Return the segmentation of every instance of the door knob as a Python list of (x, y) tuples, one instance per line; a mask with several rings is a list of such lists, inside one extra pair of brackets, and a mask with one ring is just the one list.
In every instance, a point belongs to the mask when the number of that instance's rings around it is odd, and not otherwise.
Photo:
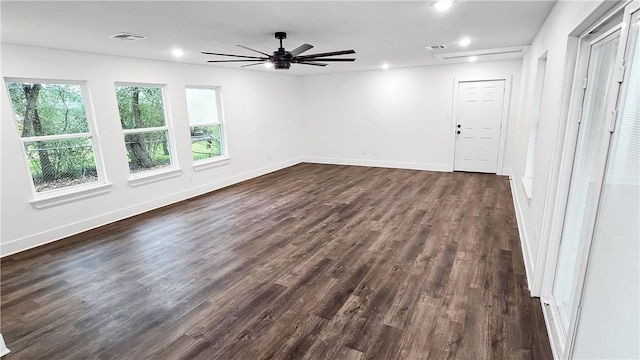
[(457, 124), (457, 128), (461, 128), (461, 124)]
[(458, 134), (461, 134), (461, 131), (459, 130), (455, 132)]

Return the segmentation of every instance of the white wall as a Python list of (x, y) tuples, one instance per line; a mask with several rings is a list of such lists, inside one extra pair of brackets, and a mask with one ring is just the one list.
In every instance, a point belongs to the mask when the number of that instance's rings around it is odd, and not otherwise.
[[(561, 194), (554, 194), (558, 179), (558, 172), (564, 145), (567, 114), (574, 69), (576, 39), (568, 36), (597, 19), (602, 1), (573, 2), (558, 1), (523, 60), (521, 100), (515, 120), (511, 125), (515, 128), (507, 142), (508, 154), (506, 167), (511, 167), (513, 171), (513, 188), (521, 234), (524, 229), (523, 248), (527, 264), (527, 272), (530, 282), (537, 275), (544, 274), (546, 261), (555, 261), (557, 244), (540, 242), (547, 235), (542, 231), (543, 219), (553, 211), (553, 203)], [(631, 246), (609, 243), (594, 243), (583, 299), (583, 306), (578, 324), (574, 354), (575, 359), (591, 358), (596, 359), (626, 358), (639, 358), (639, 338), (631, 339), (628, 334), (637, 334), (640, 317), (640, 304), (627, 301), (630, 296), (637, 296), (637, 274), (629, 274), (630, 267), (638, 270), (637, 260), (630, 259), (635, 249)], [(527, 200), (520, 179), (525, 173), (527, 142), (531, 126), (528, 114), (533, 96), (538, 58), (548, 51), (541, 116), (535, 157), (532, 200)], [(545, 281), (542, 286), (544, 298), (553, 278), (541, 277)]]
[[(576, 29), (599, 4), (596, 0), (589, 2), (558, 2), (540, 30), (523, 60), (522, 69), (522, 89), (517, 114), (513, 123), (514, 130), (507, 142), (509, 158), (506, 165), (513, 170), (513, 187), (523, 239), (523, 249), (528, 272), (528, 279), (531, 284), (536, 267), (543, 213), (545, 205), (549, 176), (562, 148), (555, 145), (562, 145), (566, 123), (565, 111), (568, 94), (572, 84), (566, 80), (572, 78), (574, 68), (566, 65), (575, 60), (575, 53), (571, 52), (569, 35)], [(532, 121), (531, 116), (535, 90), (538, 59), (546, 53), (547, 57), (535, 156), (532, 196), (531, 200), (527, 200), (521, 180), (525, 172), (529, 134), (532, 129)]]
[[(299, 162), (301, 123), (299, 78), (280, 74), (238, 70), (72, 52), (7, 44), (2, 44), (2, 77), (18, 77), (50, 79), (85, 80), (91, 98), (108, 179), (113, 185), (109, 193), (74, 202), (38, 210), (34, 209), (28, 201), (33, 197), (28, 170), (24, 160), (6, 89), (2, 86), (1, 160), (2, 164), (1, 185), (2, 198), (0, 251), (3, 255), (19, 251), (183, 199)], [(114, 89), (115, 81), (166, 84), (166, 93), (177, 140), (178, 161), (182, 171), (182, 176), (132, 188), (127, 181), (129, 174)], [(191, 166), (191, 152), (184, 89), (186, 85), (214, 85), (222, 87), (228, 144), (231, 161), (225, 166), (195, 172)]]
[[(302, 78), (306, 116), (304, 136), (303, 156), (307, 161), (445, 171), (452, 171), (454, 140), (451, 115), (455, 79), (461, 80), (496, 79), (514, 76), (512, 90), (518, 93), (521, 64), (520, 59), (516, 60), (408, 68), (308, 76)], [(513, 93), (511, 103), (515, 104), (518, 95)]]

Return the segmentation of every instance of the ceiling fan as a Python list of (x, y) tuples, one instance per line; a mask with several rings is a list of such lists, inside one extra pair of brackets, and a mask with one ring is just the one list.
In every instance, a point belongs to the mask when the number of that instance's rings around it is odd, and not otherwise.
[(352, 62), (356, 60), (355, 58), (327, 58), (327, 57), (340, 55), (355, 54), (355, 50), (347, 50), (305, 55), (299, 55), (314, 47), (308, 44), (304, 44), (290, 51), (285, 50), (281, 41), (286, 38), (286, 32), (276, 32), (274, 37), (280, 41), (280, 46), (277, 51), (274, 51), (272, 55), (241, 45), (236, 45), (243, 48), (260, 54), (265, 56), (249, 56), (228, 54), (207, 52), (201, 54), (234, 57), (243, 59), (223, 60), (211, 60), (206, 62), (213, 63), (244, 62), (253, 62), (240, 67), (245, 67), (263, 64), (273, 64), (274, 69), (289, 69), (292, 63), (316, 66), (328, 66), (327, 62)]

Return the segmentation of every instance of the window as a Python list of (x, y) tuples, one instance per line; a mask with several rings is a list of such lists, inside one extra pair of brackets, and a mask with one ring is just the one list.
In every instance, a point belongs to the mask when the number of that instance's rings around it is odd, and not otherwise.
[(131, 175), (171, 167), (173, 163), (170, 145), (170, 136), (167, 124), (163, 98), (163, 92), (161, 86), (146, 85), (142, 86), (129, 84), (116, 84), (116, 93), (121, 124), (123, 131), (129, 166)]
[(19, 133), (26, 155), (26, 159), (36, 193), (74, 188), (102, 182), (99, 169), (97, 165), (94, 135), (88, 117), (83, 83), (65, 82), (49, 82), (37, 80), (29, 80), (7, 79), (6, 83)]
[(202, 163), (212, 159), (217, 159), (226, 158), (224, 131), (223, 126), (220, 95), (218, 88), (206, 88), (188, 87), (186, 90), (186, 95), (192, 147), (192, 155), (195, 163)]

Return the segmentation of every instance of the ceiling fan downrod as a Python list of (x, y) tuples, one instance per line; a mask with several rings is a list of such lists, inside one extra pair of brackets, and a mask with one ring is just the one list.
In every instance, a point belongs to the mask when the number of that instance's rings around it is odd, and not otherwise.
[(280, 45), (277, 51), (274, 52), (273, 60), (272, 60), (275, 69), (284, 70), (289, 69), (291, 65), (290, 59), (286, 57), (287, 53), (283, 46), (283, 39), (286, 39), (286, 32), (275, 32), (275, 38), (279, 40)]

